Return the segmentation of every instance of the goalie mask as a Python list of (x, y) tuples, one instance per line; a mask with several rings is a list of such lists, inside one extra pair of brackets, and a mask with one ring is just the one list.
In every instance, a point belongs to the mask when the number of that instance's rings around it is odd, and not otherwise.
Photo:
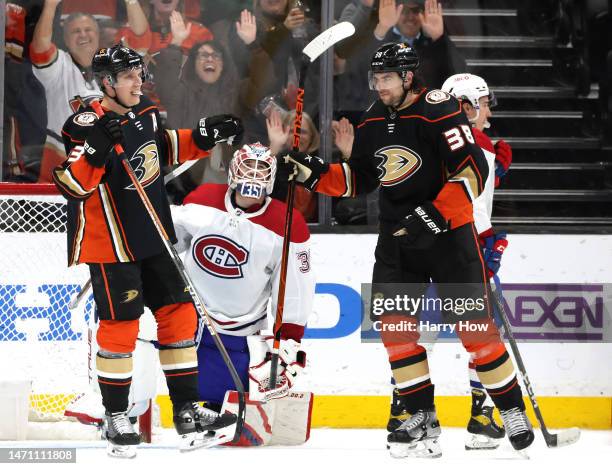
[(230, 163), (228, 178), (228, 184), (230, 188), (235, 190), (243, 196), (257, 199), (271, 194), (273, 189), (276, 172), (276, 160), (271, 154), (269, 148), (259, 143), (245, 145), (235, 152)]
[(480, 98), (485, 97), (489, 97), (489, 107), (494, 107), (497, 103), (494, 95), (488, 86), (485, 80), (479, 76), (467, 73), (463, 73), (450, 76), (444, 83), (441, 89), (458, 99), (463, 101), (467, 101), (473, 106), (476, 111), (476, 118), (477, 120), (480, 112)]

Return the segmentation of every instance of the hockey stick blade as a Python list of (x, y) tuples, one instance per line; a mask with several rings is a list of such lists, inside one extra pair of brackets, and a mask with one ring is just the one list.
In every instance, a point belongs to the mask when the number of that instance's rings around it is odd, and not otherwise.
[(304, 47), (303, 52), (310, 60), (310, 62), (314, 62), (319, 56), (329, 48), (340, 41), (354, 34), (355, 28), (350, 22), (346, 21), (337, 24), (323, 31)]
[(576, 443), (579, 439), (581, 435), (581, 430), (575, 427), (553, 434), (547, 433), (545, 436), (546, 445), (551, 448), (567, 446)]
[(173, 170), (164, 176), (164, 184), (166, 184), (173, 180), (192, 167), (196, 163), (200, 160), (189, 160), (177, 167)]
[[(194, 160), (189, 160), (181, 164), (164, 176), (164, 184), (168, 184), (168, 183), (182, 174), (186, 171), (190, 169), (192, 166), (200, 161), (200, 159), (196, 159)], [(232, 136), (227, 140), (226, 144), (231, 147), (234, 143), (234, 137)]]

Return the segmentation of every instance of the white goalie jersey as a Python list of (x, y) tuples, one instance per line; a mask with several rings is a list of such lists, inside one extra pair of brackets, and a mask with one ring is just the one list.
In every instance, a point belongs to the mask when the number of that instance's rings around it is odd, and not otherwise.
[[(227, 335), (247, 336), (266, 328), (268, 304), (275, 315), (279, 284), (286, 204), (267, 197), (263, 205), (254, 211), (244, 211), (234, 206), (231, 199), (231, 192), (225, 184), (203, 184), (184, 199), (184, 206), (172, 206), (172, 215), (178, 239), (177, 248), (179, 252), (185, 251), (184, 258), (185, 266), (200, 296), (219, 331)], [(283, 323), (283, 330), (292, 328), (292, 336), (297, 332), (300, 338), (312, 308), (315, 280), (311, 267), (308, 228), (301, 214), (294, 210), (286, 284)]]

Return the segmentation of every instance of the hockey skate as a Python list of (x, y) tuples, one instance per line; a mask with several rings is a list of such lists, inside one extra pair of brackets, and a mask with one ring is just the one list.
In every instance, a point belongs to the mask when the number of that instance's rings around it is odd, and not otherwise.
[(403, 422), (410, 416), (398, 395), (396, 387), (393, 391), (390, 409), (390, 414), (387, 425), (387, 431), (392, 432), (398, 429)]
[(413, 457), (426, 458), (434, 458), (441, 457), (442, 454), (438, 439), (441, 433), (440, 425), (436, 415), (435, 407), (427, 410), (419, 410), (408, 418), (394, 431), (387, 436), (388, 448), (392, 457), (397, 458)]
[(141, 443), (140, 435), (134, 429), (130, 420), (125, 412), (119, 412), (115, 413), (106, 413), (104, 422), (105, 434), (107, 441), (107, 455), (119, 458), (134, 458), (136, 455), (136, 446)]
[(207, 448), (219, 445), (232, 440), (235, 434), (237, 417), (234, 414), (226, 413), (222, 415), (212, 410), (201, 406), (196, 402), (191, 402), (183, 405), (180, 409), (176, 410), (173, 418), (175, 427), (181, 439), (179, 447), (180, 451), (190, 451), (201, 448)]
[(524, 450), (531, 445), (534, 440), (534, 433), (530, 422), (525, 413), (525, 411), (515, 407), (508, 410), (502, 411), (500, 413), (507, 433), (510, 441), (514, 449), (525, 456)]
[(499, 426), (493, 417), (493, 413), (494, 407), (487, 406), (472, 408), (472, 414), (467, 426), (468, 436), (465, 443), (465, 449), (468, 450), (494, 449), (498, 447), (501, 439), (505, 436), (505, 431), (503, 427)]

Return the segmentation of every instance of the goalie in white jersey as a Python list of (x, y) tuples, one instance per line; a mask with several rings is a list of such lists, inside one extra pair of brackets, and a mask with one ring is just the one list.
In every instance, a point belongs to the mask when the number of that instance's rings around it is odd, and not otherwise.
[[(286, 204), (270, 198), (276, 173), (276, 160), (267, 147), (256, 142), (236, 151), (230, 163), (228, 184), (203, 184), (186, 197), (182, 206), (171, 208), (178, 241), (178, 252), (186, 251), (184, 260), (185, 266), (219, 333), (245, 386), (248, 382), (250, 401), (263, 401), (287, 396), (298, 375), (305, 365), (305, 354), (300, 349), (300, 343), (313, 302), (315, 281), (311, 266), (308, 228), (301, 214), (294, 209), (288, 261), (283, 323), (281, 333), (280, 361), (278, 387), (273, 390), (266, 390), (269, 373), (269, 340), (259, 332), (268, 328), (268, 308), (275, 313), (279, 284)], [(215, 410), (221, 409), (226, 391), (235, 389), (230, 375), (206, 328), (200, 326), (198, 354), (200, 398)], [(261, 429), (248, 417), (257, 414), (247, 412), (244, 442), (250, 438), (250, 444), (263, 444), (275, 439), (272, 433), (262, 440)], [(308, 437), (305, 427), (304, 440)]]

